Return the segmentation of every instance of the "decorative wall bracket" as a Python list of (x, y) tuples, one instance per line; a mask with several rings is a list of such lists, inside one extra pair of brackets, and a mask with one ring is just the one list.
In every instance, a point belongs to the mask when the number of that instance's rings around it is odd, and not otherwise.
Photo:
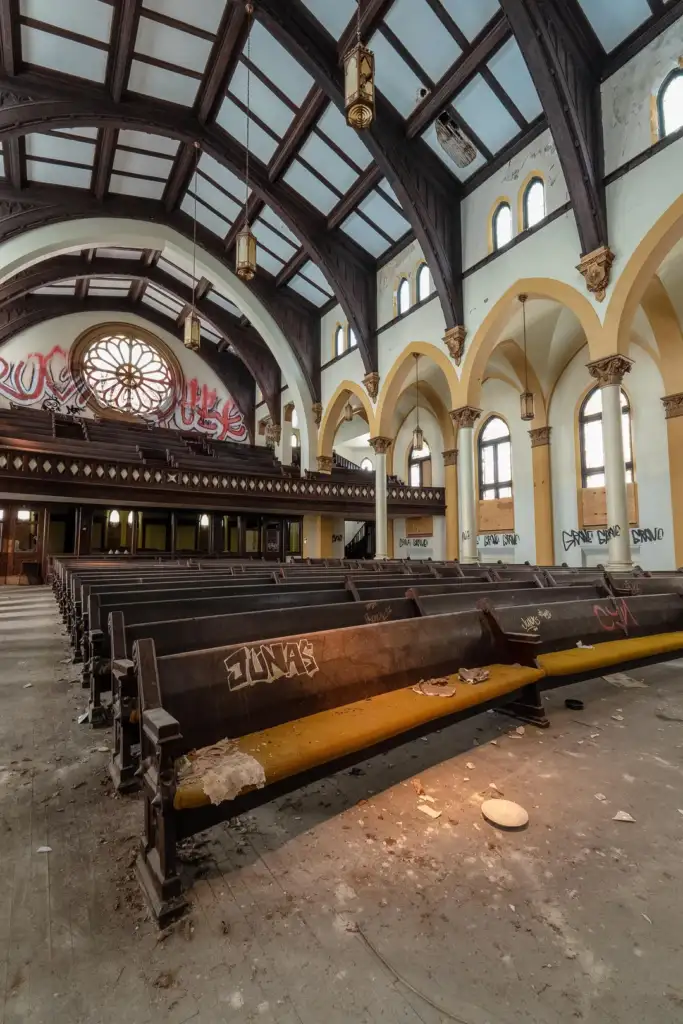
[(331, 474), (333, 467), (334, 461), (332, 456), (320, 455), (317, 458), (317, 468), (319, 473)]
[(663, 397), (661, 401), (664, 407), (666, 419), (671, 419), (683, 416), (683, 393), (677, 393)]
[(532, 448), (536, 447), (549, 446), (550, 444), (551, 434), (552, 428), (549, 426), (544, 426), (529, 430), (529, 434)]
[(467, 334), (466, 327), (459, 325), (448, 329), (445, 334), (443, 340), (451, 357), (457, 366), (460, 366), (464, 354), (465, 342)]
[(363, 379), (363, 384), (371, 400), (375, 402), (377, 399), (379, 388), (380, 377), (378, 372), (373, 371), (366, 374)]
[(630, 371), (634, 361), (622, 355), (613, 355), (587, 363), (587, 368), (591, 377), (597, 381), (599, 387), (603, 387), (617, 385), (621, 385), (624, 375)]
[(373, 449), (377, 455), (385, 455), (393, 443), (391, 438), (378, 436), (374, 438), (369, 439), (368, 443)]
[(323, 407), (321, 402), (313, 402), (312, 409), (316, 425), (320, 426), (323, 411)]
[(582, 257), (577, 269), (585, 278), (588, 291), (593, 294), (599, 302), (603, 301), (610, 282), (610, 271), (616, 255), (607, 246), (603, 246)]
[(266, 438), (266, 444), (271, 447), (277, 446), (280, 442), (281, 438), (281, 425), (270, 422), (266, 426), (265, 436)]
[(477, 419), (480, 417), (482, 410), (474, 407), (466, 406), (450, 411), (450, 415), (454, 425), (457, 429), (473, 427)]
[(458, 456), (458, 449), (450, 449), (443, 452), (444, 467), (457, 466)]

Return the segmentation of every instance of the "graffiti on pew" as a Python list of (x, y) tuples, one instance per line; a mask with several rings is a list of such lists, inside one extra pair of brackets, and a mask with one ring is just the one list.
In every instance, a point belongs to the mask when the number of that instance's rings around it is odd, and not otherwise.
[[(599, 529), (587, 529), (563, 531), (562, 540), (564, 550), (568, 551), (576, 547), (596, 545), (604, 546), (608, 544), (610, 540), (621, 535), (620, 526), (613, 526)], [(664, 539), (664, 528), (630, 528), (631, 545), (636, 546), (648, 543), (654, 543)]]
[(535, 632), (540, 626), (542, 620), (549, 620), (552, 618), (552, 614), (550, 610), (546, 608), (539, 608), (536, 615), (523, 616), (521, 619), (521, 628), (528, 633)]
[(630, 626), (638, 626), (637, 620), (623, 597), (613, 605), (594, 605), (593, 612), (603, 630), (611, 633), (619, 631), (627, 635)]
[(392, 616), (392, 609), (390, 605), (386, 605), (381, 611), (374, 610), (377, 608), (377, 602), (369, 602), (364, 618), (365, 622), (369, 624), (384, 622), (388, 621)]
[(280, 642), (241, 647), (227, 657), (224, 662), (227, 672), (230, 691), (237, 690), (260, 683), (272, 683), (283, 678), (290, 679), (303, 676), (312, 678), (318, 673), (319, 669), (313, 653), (313, 646), (310, 640), (303, 639), (296, 641)]
[(519, 544), (520, 538), (517, 533), (507, 534), (487, 534), (483, 535), (483, 547), (498, 547), (515, 546)]

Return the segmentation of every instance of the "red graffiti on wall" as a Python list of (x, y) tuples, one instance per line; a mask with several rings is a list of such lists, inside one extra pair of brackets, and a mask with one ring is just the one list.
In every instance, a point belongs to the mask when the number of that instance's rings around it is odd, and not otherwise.
[[(54, 346), (48, 353), (31, 353), (24, 359), (12, 364), (0, 355), (0, 397), (22, 406), (40, 405), (47, 399), (66, 410), (84, 409), (90, 394), (75, 380), (70, 371), (68, 353), (59, 346)], [(230, 394), (220, 397), (215, 389), (193, 378), (184, 382), (182, 392), (168, 411), (151, 414), (150, 419), (158, 426), (195, 431), (218, 440), (247, 441), (247, 430), (242, 414)]]

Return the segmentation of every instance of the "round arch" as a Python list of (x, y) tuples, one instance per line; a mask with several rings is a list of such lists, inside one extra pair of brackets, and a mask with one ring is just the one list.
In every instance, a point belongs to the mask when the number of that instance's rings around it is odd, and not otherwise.
[(334, 440), (341, 415), (350, 395), (354, 395), (359, 401), (370, 431), (370, 435), (374, 437), (374, 423), (375, 419), (371, 403), (364, 389), (354, 381), (344, 380), (338, 386), (326, 406), (320, 426), (318, 436), (318, 455), (332, 457)]
[(675, 244), (683, 238), (683, 194), (671, 205), (650, 229), (635, 249), (621, 273), (614, 286), (605, 319), (604, 337), (607, 347), (594, 358), (615, 353), (627, 354), (630, 340), (630, 329), (638, 307), (642, 302), (649, 285), (664, 259)]
[[(520, 383), (524, 381), (525, 371), (525, 361), (524, 352), (514, 340), (503, 338), (494, 347), (491, 354), (501, 351)], [(532, 363), (527, 357), (529, 389), (535, 394), (535, 418), (529, 425), (529, 429), (533, 429), (547, 425), (547, 412), (546, 401), (537, 375)], [(481, 393), (486, 379), (497, 378), (517, 389), (519, 385), (512, 380), (499, 374), (488, 374), (482, 379), (474, 382), (470, 391), (470, 399), (468, 403), (477, 408), (481, 406)]]
[(565, 283), (549, 278), (530, 278), (519, 280), (500, 298), (479, 327), (467, 352), (460, 381), (460, 405), (475, 405), (488, 361), (501, 339), (500, 335), (520, 294), (527, 294), (530, 299), (539, 298), (554, 300), (568, 308), (577, 318), (586, 336), (591, 359), (599, 358), (603, 331), (599, 316), (590, 301), (573, 287)]
[(455, 367), (446, 353), (431, 343), (417, 341), (410, 343), (399, 355), (386, 375), (378, 400), (375, 415), (378, 435), (393, 437), (393, 426), (392, 419), (397, 401), (405, 389), (406, 381), (404, 372), (407, 366), (414, 366), (413, 354), (417, 353), (431, 360), (444, 374), (450, 395), (451, 409), (456, 407), (460, 385)]
[[(31, 229), (0, 244), (1, 283), (40, 261), (80, 249), (116, 246), (167, 250), (171, 258), (176, 254), (184, 261), (192, 259), (192, 241), (167, 225), (131, 220), (92, 217), (58, 222)], [(281, 368), (300, 414), (301, 470), (314, 468), (316, 426), (313, 411), (313, 399), (300, 366), (285, 336), (273, 318), (258, 300), (252, 290), (215, 257), (203, 249), (197, 248), (196, 277), (204, 276), (219, 285), (221, 291), (242, 310), (267, 344)]]

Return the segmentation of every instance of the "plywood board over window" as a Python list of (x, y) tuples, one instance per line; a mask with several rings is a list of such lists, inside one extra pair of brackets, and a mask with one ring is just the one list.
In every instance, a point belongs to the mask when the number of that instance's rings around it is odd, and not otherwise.
[(480, 500), (478, 504), (478, 530), (479, 534), (490, 533), (514, 532), (514, 498), (509, 498), (489, 500)]
[(406, 537), (410, 538), (429, 537), (433, 537), (433, 517), (425, 516), (420, 517), (406, 517)]
[[(598, 488), (582, 488), (579, 493), (579, 504), (581, 519), (581, 526), (585, 528), (610, 526), (607, 520), (607, 510), (606, 487)], [(637, 483), (627, 483), (627, 503), (630, 526), (637, 525), (638, 521), (638, 502)]]

